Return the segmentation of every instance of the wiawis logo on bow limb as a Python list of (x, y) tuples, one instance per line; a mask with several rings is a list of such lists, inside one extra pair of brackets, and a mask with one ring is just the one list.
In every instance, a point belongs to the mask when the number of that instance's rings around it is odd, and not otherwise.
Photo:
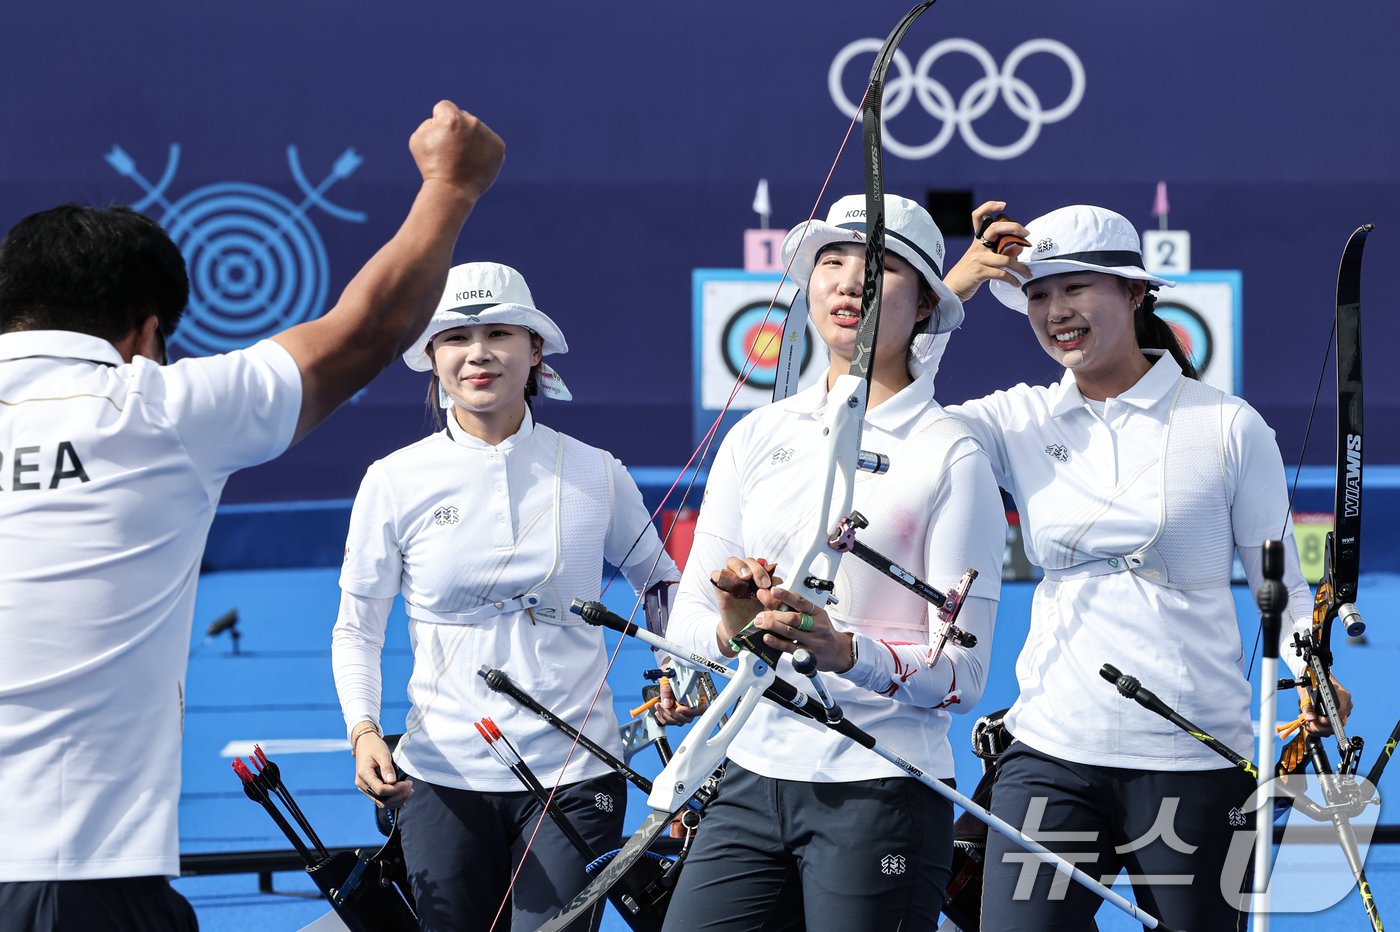
[(1346, 442), (1346, 454), (1347, 468), (1345, 480), (1344, 503), (1344, 515), (1349, 518), (1356, 517), (1359, 513), (1361, 490), (1361, 476), (1362, 472), (1361, 455), (1362, 437), (1357, 434), (1348, 434)]
[(164, 172), (153, 184), (138, 170), (135, 158), (115, 144), (104, 160), (119, 174), (133, 181), (145, 194), (130, 207), (141, 212), (155, 206), (164, 212), (158, 220), (185, 256), (191, 285), (189, 310), (170, 342), (188, 355), (210, 355), (242, 348), (298, 323), (317, 317), (325, 309), (329, 276), (326, 251), (321, 236), (307, 215), (313, 205), (330, 215), (352, 223), (365, 223), (366, 214), (333, 205), (324, 195), (333, 184), (352, 175), (363, 159), (350, 147), (337, 158), (325, 178), (314, 185), (304, 176), (295, 145), (286, 149), (291, 176), (304, 195), (299, 204), (266, 187), (240, 182), (225, 182), (204, 186), (174, 200), (166, 196), (179, 162), (180, 146), (172, 143)]

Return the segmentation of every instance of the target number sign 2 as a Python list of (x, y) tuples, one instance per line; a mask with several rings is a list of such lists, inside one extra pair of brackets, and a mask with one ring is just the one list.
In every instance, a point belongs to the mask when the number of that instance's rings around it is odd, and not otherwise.
[(1143, 232), (1143, 254), (1146, 272), (1170, 278), (1191, 272), (1190, 235), (1187, 231), (1173, 230), (1148, 230)]

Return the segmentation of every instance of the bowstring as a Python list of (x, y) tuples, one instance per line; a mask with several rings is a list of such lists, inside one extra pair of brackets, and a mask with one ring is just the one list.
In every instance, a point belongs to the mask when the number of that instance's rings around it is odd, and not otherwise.
[[(765, 335), (762, 341), (754, 340), (747, 352), (739, 374), (722, 408), (657, 506), (601, 589), (600, 600), (621, 573), (629, 558), (665, 509), (671, 497), (691, 466), (695, 465), (674, 515), (662, 537), (661, 546), (645, 578), (651, 580), (681, 517), (696, 483), (713, 449), (725, 416), (762, 357), (771, 349), (776, 336), (766, 328), (783, 289), (798, 251), (794, 249), (792, 258), (788, 260), (759, 326)], [(519, 864), (512, 873), (508, 888), (489, 930), (494, 932), (508, 904), (518, 877), (580, 742), (577, 736), (572, 743), (524, 849)], [(849, 124), (799, 237), (798, 248), (807, 234), (828, 188), (860, 115), (860, 108)], [(609, 656), (601, 677), (577, 730), (582, 735), (621, 650), (625, 638), (619, 638)], [(645, 600), (645, 591), (637, 595), (628, 616), (629, 624)], [(862, 108), (870, 90), (868, 85), (861, 102)]]
[[(934, 4), (935, 0), (927, 0), (906, 15), (886, 41), (887, 49), (882, 49), (884, 56), (877, 52), (875, 64), (860, 103), (848, 127), (825, 179), (810, 212), (797, 245), (803, 242), (832, 178), (856, 123), (862, 121), (866, 103), (875, 87), (877, 79), (882, 82), (890, 60), (894, 57), (899, 41), (912, 23), (919, 15)], [(759, 344), (756, 339), (750, 347), (740, 374), (725, 404), (707, 432), (700, 445), (704, 450), (703, 456), (698, 448), (687, 463), (687, 468), (699, 454), (701, 459), (684, 494), (676, 515), (662, 540), (662, 548), (655, 560), (647, 577), (648, 581), (658, 564), (666, 543), (679, 521), (680, 511), (684, 506), (710, 450), (724, 416), (756, 364), (754, 357), (755, 350)], [(586, 724), (616, 659), (620, 654), (623, 638), (619, 638), (610, 656), (602, 677), (582, 720)], [(792, 258), (787, 262), (777, 287), (760, 326), (767, 323), (798, 252), (795, 247)], [(526, 848), (527, 853), (557, 792), (559, 782), (557, 779)], [(651, 517), (653, 521), (664, 508), (667, 500), (684, 475), (684, 468)], [(620, 563), (625, 566), (627, 559), (648, 530), (644, 526)], [(579, 743), (575, 738), (560, 774), (560, 781)], [(629, 625), (645, 597), (644, 592), (637, 597), (628, 618)], [(621, 571), (622, 567), (617, 565), (602, 591), (605, 592)], [(519, 866), (512, 876), (510, 888), (512, 890), (520, 870)], [(497, 917), (497, 921), (509, 898), (509, 888)], [(770, 347), (773, 338), (770, 333), (764, 347)], [(494, 920), (489, 932), (494, 932), (495, 924)], [(578, 729), (582, 735), (584, 724)], [(521, 867), (525, 862), (522, 854)]]
[[(687, 470), (699, 455), (700, 460), (676, 510), (684, 508), (713, 445), (724, 418), (739, 392), (749, 379), (761, 358), (767, 354), (780, 337), (766, 327), (785, 284), (790, 280), (789, 273), (832, 178), (858, 118), (851, 120), (807, 219), (802, 225), (802, 231), (792, 257), (785, 265), (782, 275), (758, 328), (764, 335), (761, 341), (756, 339), (748, 350), (739, 375), (718, 415), (712, 423), (656, 509), (651, 515), (651, 520), (655, 521)], [(648, 531), (644, 527), (634, 540), (623, 558), (623, 565)], [(604, 595), (620, 573), (620, 567), (616, 567), (601, 590)], [(663, 549), (676, 525), (673, 520), (662, 539)], [(660, 559), (659, 555), (651, 568), (653, 572)], [(634, 603), (633, 615), (637, 607)]]
[[(1295, 467), (1295, 471), (1289, 494), (1287, 508), (1278, 537), (1279, 541), (1284, 541), (1292, 516), (1294, 502), (1312, 426), (1321, 391), (1328, 369), (1328, 361), (1331, 357), (1337, 333), (1338, 321), (1334, 314), (1322, 362), (1319, 368), (1319, 376)], [(1256, 628), (1256, 639), (1251, 653), (1246, 675), (1247, 681), (1252, 677), (1252, 670), (1260, 649), (1262, 637), (1262, 618)], [(1261, 689), (1267, 688), (1267, 684), (1261, 684)]]

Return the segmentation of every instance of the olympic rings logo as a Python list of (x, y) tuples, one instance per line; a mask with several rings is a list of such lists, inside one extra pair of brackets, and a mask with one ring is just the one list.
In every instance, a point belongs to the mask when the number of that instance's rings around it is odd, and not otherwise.
[[(1048, 38), (1031, 39), (1016, 47), (999, 69), (992, 55), (978, 43), (961, 37), (939, 41), (923, 54), (914, 69), (903, 51), (896, 51), (892, 65), (893, 75), (887, 80), (882, 107), (883, 120), (899, 115), (915, 97), (927, 113), (944, 124), (931, 141), (914, 147), (884, 135), (885, 146), (892, 153), (908, 160), (927, 159), (942, 150), (957, 131), (972, 151), (990, 160), (1012, 159), (1026, 152), (1037, 139), (1043, 125), (1063, 120), (1075, 110), (1084, 96), (1085, 70), (1077, 55), (1064, 43)], [(1057, 56), (1069, 71), (1070, 89), (1064, 100), (1053, 108), (1045, 109), (1036, 91), (1015, 73), (1025, 59), (1038, 53)], [(828, 74), (829, 91), (838, 109), (852, 119), (858, 114), (860, 102), (848, 99), (841, 79), (852, 58), (880, 50), (880, 39), (868, 38), (849, 43), (835, 56)], [(964, 52), (980, 64), (986, 74), (973, 82), (956, 102), (948, 88), (930, 75), (934, 65), (943, 55)], [(1027, 124), (1021, 137), (1008, 145), (995, 145), (982, 140), (972, 124), (986, 114), (999, 99), (1004, 99), (1009, 110)]]

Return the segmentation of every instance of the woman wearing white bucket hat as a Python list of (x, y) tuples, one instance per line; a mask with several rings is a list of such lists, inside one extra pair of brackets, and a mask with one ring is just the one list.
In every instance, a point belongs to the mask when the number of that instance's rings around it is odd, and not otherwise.
[[(536, 393), (567, 400), (568, 390), (542, 357), (568, 351), (561, 329), (536, 306), (521, 274), (507, 266), (477, 261), (451, 269), (440, 305), (427, 328), (403, 356), (410, 369), (432, 372), (430, 403), (448, 411), (445, 428), (370, 465), (355, 501), (340, 582), (343, 594), (332, 643), (335, 679), (356, 760), (356, 784), (382, 807), (397, 808), (407, 866), (423, 929), (486, 930), (506, 902), (514, 916), (496, 928), (534, 929), (556, 913), (586, 883), (585, 861), (552, 821), (542, 820), (539, 806), (484, 745), (473, 723), (494, 719), (542, 783), (559, 788), (554, 801), (596, 851), (611, 850), (621, 832), (625, 800), (623, 780), (592, 754), (572, 754), (571, 741), (485, 684), (477, 670), (496, 667), (565, 721), (581, 722), (589, 711), (585, 735), (620, 756), (622, 751), (609, 691), (580, 674), (606, 666), (602, 634), (567, 611), (571, 599), (597, 599), (605, 560), (619, 566), (637, 593), (679, 579), (679, 570), (665, 553), (634, 481), (614, 457), (536, 422), (530, 400)], [(404, 737), (391, 754), (380, 731), (380, 656), (394, 596), (403, 597), (414, 656)]]
[[(854, 558), (842, 561), (834, 587), (840, 603), (824, 610), (780, 586), (816, 533), (813, 523), (827, 455), (821, 418), (833, 380), (850, 369), (864, 286), (865, 201), (857, 196), (838, 199), (825, 220), (802, 224), (789, 233), (782, 248), (830, 355), (830, 370), (818, 385), (748, 415), (728, 433), (714, 461), (668, 636), (716, 659), (733, 656), (728, 640), (750, 622), (768, 632), (764, 640), (786, 652), (809, 649), (845, 716), (934, 776), (950, 778), (954, 770), (946, 737), (952, 712), (968, 712), (981, 693), (991, 647), (1005, 534), (1003, 505), (984, 456), (960, 425), (933, 400), (933, 373), (949, 332), (962, 321), (962, 305), (942, 281), (943, 237), (925, 210), (906, 198), (886, 196), (886, 260), (881, 312), (862, 447), (890, 457), (887, 475), (858, 478), (854, 505), (870, 520), (861, 540), (941, 589), (951, 588), (969, 566), (980, 572), (958, 622), (977, 636), (976, 647), (950, 646), (930, 665), (930, 605)], [(729, 747), (730, 762), (669, 905), (665, 930), (805, 928), (811, 932), (876, 932), (935, 928), (951, 861), (951, 808), (937, 794), (854, 743), (762, 703)], [(779, 673), (803, 684), (784, 658)]]
[[(1272, 431), (1246, 402), (1203, 384), (1169, 326), (1153, 313), (1156, 289), (1173, 284), (1144, 270), (1138, 234), (1123, 216), (1098, 207), (1072, 205), (1022, 225), (1004, 218), (990, 223), (947, 278), (965, 301), (987, 280), (1000, 302), (1027, 315), (1039, 344), (1067, 370), (1057, 385), (1015, 387), (950, 409), (969, 424), (1020, 511), (1027, 554), (1046, 574), (1035, 592), (1029, 636), (1016, 665), (1021, 694), (1004, 719), (1015, 741), (1000, 758), (992, 811), (1029, 831), (1048, 834), (1047, 845), (1093, 873), (1110, 877), (1127, 868), (1140, 904), (1174, 929), (1243, 929), (1248, 917), (1220, 892), (1246, 878), (1228, 875), (1225, 859), (1235, 832), (1249, 833), (1240, 811), (1255, 781), (1166, 720), (1123, 698), (1098, 673), (1106, 662), (1135, 677), (1185, 717), (1237, 750), (1253, 746), (1250, 695), (1231, 586), (1232, 562), (1238, 555), (1253, 588), (1261, 583), (1261, 542), (1286, 532), (1288, 608), (1295, 625), (1307, 626), (1312, 597), (1298, 567), (1282, 461)], [(1064, 886), (1039, 869), (1032, 895), (1023, 895), (1024, 857), (995, 835), (989, 838), (983, 883), (983, 929), (1079, 930), (1087, 927), (1100, 902), (1080, 886)], [(997, 214), (1006, 204), (988, 201), (974, 215), (975, 224)], [(1014, 237), (1029, 245), (998, 249)]]

